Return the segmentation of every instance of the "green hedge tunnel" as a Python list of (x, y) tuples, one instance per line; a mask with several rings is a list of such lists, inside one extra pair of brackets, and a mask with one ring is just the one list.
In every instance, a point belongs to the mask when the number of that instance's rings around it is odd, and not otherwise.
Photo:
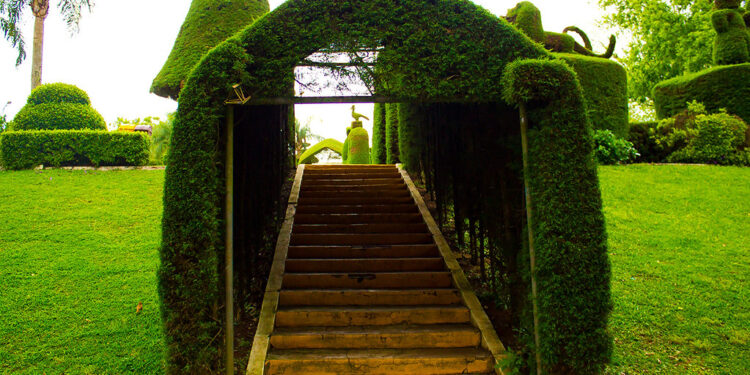
[[(180, 95), (171, 151), (166, 172), (161, 260), (158, 276), (166, 343), (168, 373), (215, 373), (221, 369), (224, 244), (224, 167), (228, 111), (225, 102), (234, 85), (239, 83), (252, 99), (288, 97), (294, 81), (294, 66), (311, 54), (322, 49), (355, 51), (363, 46), (382, 48), (374, 78), (379, 95), (399, 99), (394, 102), (426, 104), (426, 113), (444, 103), (495, 103), (516, 118), (487, 131), (517, 128), (517, 113), (512, 106), (528, 104), (532, 118), (532, 174), (540, 172), (532, 187), (540, 228), (534, 234), (545, 258), (541, 284), (551, 287), (540, 291), (545, 368), (600, 368), (608, 359), (610, 337), (604, 332), (609, 308), (609, 269), (606, 260), (606, 238), (602, 224), (600, 198), (593, 161), (590, 129), (576, 76), (566, 65), (549, 63), (554, 57), (509, 24), (470, 2), (458, 0), (290, 0), (211, 50), (192, 71)], [(288, 105), (234, 106), (235, 244), (240, 236), (251, 239), (245, 249), (235, 249), (235, 290), (251, 300), (262, 293), (266, 276), (257, 272), (256, 265), (268, 260), (284, 203), (280, 189), (291, 167)], [(411, 160), (418, 160), (428, 174), (440, 169), (429, 156), (452, 145), (426, 126), (417, 133), (428, 147), (408, 153)], [(522, 67), (540, 67), (523, 71), (519, 68), (504, 75), (511, 61), (530, 59)], [(561, 294), (576, 295), (581, 290), (582, 300), (553, 303)], [(571, 257), (565, 269), (555, 268), (553, 263), (563, 256)], [(605, 283), (606, 294), (598, 284), (591, 298), (589, 282)], [(586, 281), (571, 275), (580, 271), (592, 275)], [(563, 126), (553, 124), (562, 111), (565, 116)], [(558, 93), (551, 92), (550, 85), (564, 88)], [(581, 259), (596, 252), (595, 260)], [(524, 246), (517, 240), (519, 255)], [(592, 358), (583, 365), (582, 357)]]

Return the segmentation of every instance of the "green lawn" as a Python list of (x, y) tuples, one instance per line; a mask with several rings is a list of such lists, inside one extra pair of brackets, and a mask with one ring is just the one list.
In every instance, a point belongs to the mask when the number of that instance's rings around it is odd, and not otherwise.
[[(163, 171), (84, 172), (54, 171), (0, 172), (0, 311), (0, 374), (78, 374), (131, 373), (144, 374), (161, 373), (163, 344), (156, 288), (156, 274), (162, 205)], [(142, 313), (136, 314), (137, 302), (143, 302)]]
[(610, 372), (616, 374), (668, 373), (673, 374), (747, 374), (750, 369), (750, 204), (750, 168), (694, 166), (658, 166), (637, 165), (625, 167), (603, 167), (600, 174), (613, 270), (612, 290), (615, 306), (610, 325), (615, 339), (615, 353)]
[[(0, 318), (0, 373), (42, 374), (162, 373), (162, 344), (155, 273), (157, 265), (163, 171), (96, 172), (26, 171), (22, 172), (0, 172)], [(613, 268), (613, 292), (615, 307), (610, 324), (617, 343), (611, 373), (744, 374), (750, 366), (750, 297), (747, 284), (750, 268), (750, 168), (638, 165), (625, 167), (604, 167), (600, 169)], [(135, 314), (137, 302), (143, 301), (143, 313)]]

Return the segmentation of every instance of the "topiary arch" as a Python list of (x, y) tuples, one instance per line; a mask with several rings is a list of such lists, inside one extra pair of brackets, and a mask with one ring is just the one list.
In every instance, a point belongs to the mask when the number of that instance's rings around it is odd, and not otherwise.
[[(168, 373), (209, 373), (220, 369), (221, 313), (225, 242), (224, 225), (226, 198), (237, 197), (234, 207), (234, 243), (250, 244), (234, 251), (235, 286), (238, 293), (261, 294), (266, 275), (252, 273), (254, 263), (265, 259), (282, 206), (281, 186), (291, 165), (289, 141), (289, 93), (294, 84), (294, 69), (304, 58), (322, 49), (355, 53), (364, 49), (378, 50), (377, 68), (371, 77), (378, 94), (398, 103), (421, 103), (428, 106), (420, 134), (422, 142), (413, 142), (427, 182), (443, 198), (450, 189), (457, 198), (445, 200), (455, 205), (457, 218), (476, 218), (486, 225), (482, 236), (494, 244), (502, 243), (503, 232), (487, 226), (499, 222), (475, 201), (470, 209), (458, 199), (465, 196), (485, 197), (487, 202), (506, 201), (514, 204), (506, 229), (513, 230), (504, 243), (513, 245), (519, 255), (508, 265), (522, 270), (528, 260), (523, 255), (524, 219), (516, 213), (521, 211), (519, 120), (514, 105), (528, 106), (531, 179), (528, 187), (537, 213), (532, 225), (539, 258), (536, 274), (538, 280), (542, 365), (560, 372), (598, 372), (609, 359), (612, 341), (605, 328), (610, 307), (609, 267), (600, 195), (592, 151), (592, 142), (581, 91), (574, 72), (511, 25), (470, 2), (462, 0), (290, 0), (210, 51), (192, 71), (180, 95), (166, 174), (159, 288), (167, 345)], [(472, 163), (489, 168), (472, 168), (477, 174), (464, 172), (465, 180), (443, 173), (446, 151), (457, 147), (453, 138), (504, 141), (505, 148), (486, 153), (477, 147), (453, 159), (464, 160), (467, 155), (486, 155)], [(521, 307), (517, 328), (529, 332), (527, 274), (520, 273), (513, 303)], [(234, 195), (225, 195), (226, 138), (234, 139)], [(479, 181), (485, 171), (505, 171), (513, 200), (504, 200), (498, 190), (507, 180)], [(225, 106), (237, 83), (252, 100), (245, 106)], [(489, 138), (476, 131), (490, 132)], [(505, 69), (513, 61), (515, 69)]]
[(322, 141), (312, 146), (307, 150), (299, 156), (298, 164), (308, 164), (313, 157), (324, 150), (328, 149), (333, 151), (341, 155), (343, 154), (343, 143), (335, 139), (330, 138)]

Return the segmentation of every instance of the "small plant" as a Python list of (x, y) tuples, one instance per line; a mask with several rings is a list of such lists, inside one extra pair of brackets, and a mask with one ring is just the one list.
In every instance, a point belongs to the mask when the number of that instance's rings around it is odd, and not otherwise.
[(640, 155), (631, 142), (617, 137), (611, 130), (596, 130), (593, 137), (595, 144), (594, 154), (597, 161), (601, 164), (609, 165), (614, 164), (622, 164), (630, 162), (634, 160)]

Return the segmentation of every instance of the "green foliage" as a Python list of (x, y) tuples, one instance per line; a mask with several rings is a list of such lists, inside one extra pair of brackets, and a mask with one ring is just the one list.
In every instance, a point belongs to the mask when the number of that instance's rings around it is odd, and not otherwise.
[(101, 115), (95, 110), (89, 106), (79, 104), (65, 103), (45, 103), (36, 105), (26, 105), (16, 115), (12, 123), (12, 130), (82, 130), (86, 129), (93, 130), (106, 130), (106, 123)]
[(419, 171), (419, 154), (415, 142), (420, 142), (424, 135), (419, 131), (422, 127), (419, 123), (424, 121), (425, 111), (426, 108), (419, 104), (411, 103), (400, 103), (397, 105), (398, 121), (398, 145), (401, 161), (404, 165), (404, 168), (410, 171)]
[(39, 165), (52, 166), (104, 166), (113, 165), (120, 166), (127, 165), (134, 166), (145, 165), (149, 157), (149, 141), (146, 135), (139, 133), (112, 132), (85, 130), (55, 130), (51, 131), (16, 131), (4, 132), (0, 137), (0, 158), (5, 169), (26, 169), (35, 167)]
[(713, 26), (717, 33), (714, 43), (713, 50), (713, 62), (717, 65), (725, 65), (746, 63), (750, 61), (750, 34), (748, 34), (746, 26), (741, 13), (735, 9), (718, 8), (719, 10), (714, 11), (711, 17)]
[(386, 164), (393, 164), (400, 163), (399, 136), (399, 107), (397, 103), (389, 103), (385, 105), (386, 107), (386, 124), (385, 128), (386, 132), (385, 137), (386, 159)]
[(307, 151), (311, 144), (310, 142), (315, 141), (319, 142), (323, 140), (323, 137), (313, 133), (310, 127), (310, 121), (308, 120), (305, 125), (301, 125), (301, 123), (295, 118), (294, 122), (295, 126), (295, 154), (298, 158)]
[(696, 101), (704, 104), (706, 109), (710, 113), (717, 112), (723, 108), (729, 113), (739, 116), (746, 122), (750, 122), (750, 100), (746, 100), (750, 95), (750, 63), (730, 66), (720, 66), (704, 70), (700, 72), (686, 75), (661, 82), (654, 89), (653, 96), (658, 118), (662, 119), (674, 116), (687, 109), (686, 103)]
[(73, 85), (58, 83), (40, 85), (31, 92), (26, 104), (16, 115), (11, 125), (11, 130), (81, 130), (85, 129), (96, 130), (106, 130), (106, 123), (100, 114), (90, 106), (90, 101), (87, 94), (82, 90)]
[(89, 106), (91, 103), (89, 97), (85, 91), (73, 85), (62, 83), (43, 84), (39, 86), (32, 91), (27, 100), (27, 103), (33, 105), (48, 103), (68, 103), (79, 104)]
[(650, 136), (650, 132), (658, 126), (659, 122), (657, 121), (652, 121), (650, 122), (638, 122), (630, 123), (628, 139), (639, 154), (635, 161), (642, 162), (658, 162), (664, 159), (660, 155), (660, 148), (658, 147)]
[(610, 12), (604, 20), (607, 24), (633, 36), (621, 61), (627, 70), (629, 82), (629, 98), (642, 104), (652, 98), (653, 87), (659, 82), (691, 72), (697, 72), (712, 65), (711, 47), (715, 34), (711, 26), (711, 11), (713, 7), (713, 0), (599, 0), (599, 4)]
[[(289, 88), (294, 86), (294, 67), (313, 52), (325, 48), (355, 52), (364, 48), (383, 48), (378, 55), (378, 68), (365, 82), (373, 82), (379, 95), (418, 101), (459, 99), (466, 100), (498, 101), (502, 94), (501, 78), (507, 63), (519, 58), (546, 58), (550, 56), (541, 46), (533, 43), (509, 24), (470, 2), (459, 0), (440, 0), (433, 2), (418, 0), (325, 1), (321, 0), (289, 0), (208, 52), (192, 70), (181, 92), (165, 180), (165, 201), (159, 282), (167, 349), (167, 373), (201, 374), (218, 371), (220, 367), (219, 343), (223, 341), (221, 323), (215, 308), (222, 305), (219, 301), (224, 243), (221, 236), (223, 171), (221, 132), (227, 114), (224, 102), (237, 83), (241, 84), (245, 94), (254, 98), (290, 97)], [(260, 236), (264, 222), (270, 226), (275, 216), (268, 215), (255, 227), (248, 227), (244, 234)], [(274, 201), (281, 192), (267, 189), (259, 192), (252, 201)], [(277, 126), (279, 119), (270, 115), (254, 117), (269, 127)], [(276, 106), (257, 106), (256, 111), (267, 110)], [(253, 170), (248, 177), (263, 173)]]
[[(518, 60), (508, 66), (503, 84), (506, 100), (513, 104), (524, 104), (528, 107), (529, 172), (527, 189), (531, 192), (538, 292), (540, 345), (536, 350), (540, 350), (544, 372), (567, 373), (600, 373), (609, 361), (613, 348), (612, 338), (607, 330), (608, 317), (612, 307), (610, 292), (610, 265), (607, 253), (606, 234), (590, 127), (584, 110), (585, 106), (581, 87), (574, 72), (562, 61)], [(526, 327), (526, 332), (532, 332), (532, 327)]]
[(350, 140), (349, 135), (350, 134), (352, 129), (351, 127), (347, 127), (346, 132), (346, 138), (342, 146), (342, 163), (344, 164), (348, 164), (349, 152), (349, 144)]
[(322, 141), (312, 146), (305, 151), (299, 158), (299, 164), (310, 164), (316, 155), (322, 151), (328, 149), (333, 151), (339, 154), (343, 155), (343, 150), (344, 144), (336, 139), (329, 138)]
[(630, 141), (617, 137), (611, 130), (596, 130), (593, 135), (594, 145), (594, 155), (597, 161), (601, 164), (607, 165), (618, 164), (623, 164), (631, 162), (637, 158), (639, 154)]
[(168, 157), (174, 121), (174, 113), (169, 113), (167, 121), (161, 121), (153, 127), (152, 131), (150, 152), (151, 154), (151, 162), (158, 164), (165, 164)]
[(694, 121), (688, 123), (686, 147), (680, 149), (668, 156), (667, 161), (674, 162), (705, 163), (727, 165), (737, 164), (742, 165), (747, 165), (747, 158), (745, 147), (749, 143), (746, 137), (748, 127), (746, 123), (737, 117), (722, 113), (708, 115), (700, 114), (695, 117)]
[(352, 129), (348, 136), (348, 158), (345, 164), (370, 164), (370, 145), (368, 132), (363, 127), (357, 127)]
[(164, 97), (177, 98), (191, 71), (204, 54), (221, 42), (253, 22), (269, 11), (268, 0), (193, 0), (170, 54), (161, 70), (152, 83), (151, 92)]
[(386, 139), (386, 104), (380, 103), (375, 103), (374, 110), (372, 144), (371, 156), (373, 164), (387, 164)]
[(519, 3), (513, 8), (508, 11), (506, 18), (509, 22), (513, 23), (516, 27), (533, 40), (538, 43), (546, 43), (546, 36), (543, 28), (540, 10), (530, 2), (524, 1)]
[(559, 58), (565, 61), (576, 73), (583, 90), (588, 116), (593, 128), (597, 130), (610, 130), (619, 137), (624, 138), (628, 133), (628, 114), (627, 75), (625, 70), (619, 63), (606, 59), (583, 56), (579, 54), (554, 54)]

